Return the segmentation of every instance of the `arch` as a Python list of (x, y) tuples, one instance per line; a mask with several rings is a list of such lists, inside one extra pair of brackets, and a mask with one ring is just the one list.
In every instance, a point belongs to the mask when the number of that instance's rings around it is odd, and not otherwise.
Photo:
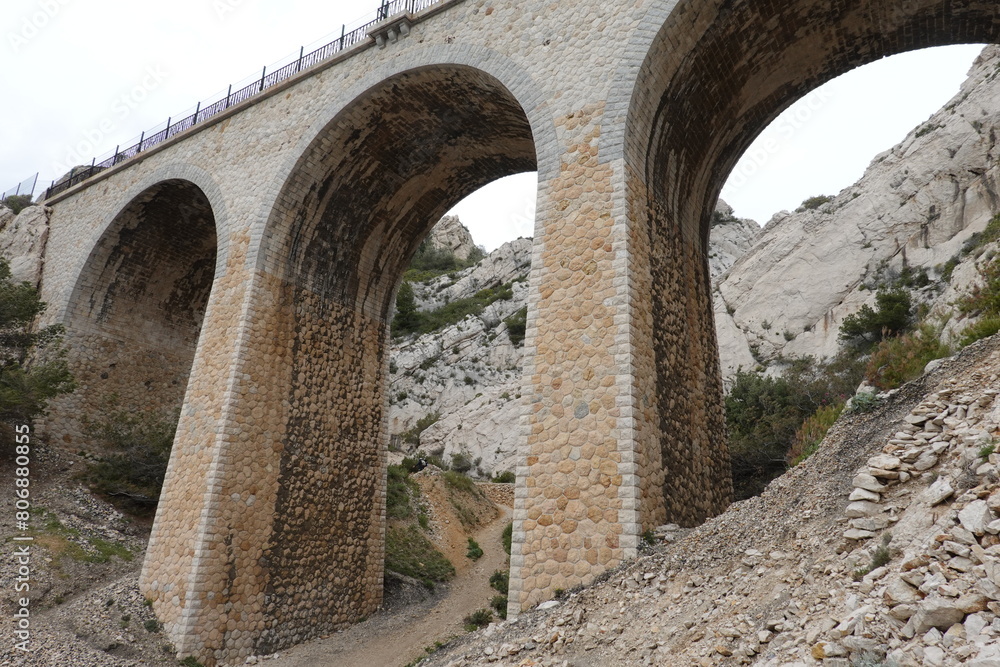
[(265, 204), (250, 230), (254, 241), (249, 261), (257, 270), (272, 271), (270, 252), (273, 248), (272, 229), (277, 223), (283, 193), (287, 193), (290, 182), (301, 169), (319, 140), (338, 119), (368, 94), (400, 76), (426, 69), (451, 68), (476, 71), (493, 80), (520, 109), (527, 120), (537, 149), (535, 166), (541, 184), (559, 173), (560, 159), (556, 129), (547, 101), (552, 92), (533, 78), (529, 71), (507, 56), (487, 47), (467, 44), (408, 45), (405, 58), (381, 62), (347, 90), (337, 95), (337, 100), (317, 115), (317, 120), (303, 133), (299, 142), (277, 170), (278, 175), (270, 192), (262, 198)]
[(66, 442), (73, 442), (83, 435), (79, 419), (117, 410), (154, 415), (158, 418), (175, 418), (182, 404), (212, 286), (224, 263), (219, 247), (215, 209), (204, 191), (189, 180), (148, 178), (141, 190), (131, 192), (128, 201), (104, 221), (77, 273), (72, 293), (61, 317), (66, 330), (67, 347), (72, 351), (69, 361), (80, 387), (73, 395), (60, 398), (55, 411), (61, 421), (49, 424), (51, 433)]
[[(885, 56), (930, 46), (997, 41), (1000, 36), (1000, 6), (977, 0), (856, 0), (834, 3), (811, 0), (777, 3), (755, 3), (742, 0), (683, 0), (649, 9), (649, 17), (658, 27), (633, 80), (622, 138), (630, 219), (649, 247), (641, 281), (652, 297), (653, 319), (643, 334), (656, 359), (655, 374), (657, 414), (646, 476), (658, 477), (669, 516), (700, 522), (713, 512), (709, 507), (691, 509), (687, 499), (698, 495), (692, 484), (704, 485), (707, 478), (725, 487), (724, 457), (717, 456), (713, 468), (704, 467), (724, 428), (707, 259), (710, 216), (725, 180), (746, 148), (781, 112), (810, 91), (841, 74)], [(693, 477), (669, 471), (698, 471)], [(646, 497), (647, 507), (659, 501)]]
[(219, 278), (225, 274), (229, 245), (229, 232), (230, 224), (228, 210), (219, 184), (206, 170), (189, 163), (178, 162), (160, 166), (129, 187), (110, 211), (93, 230), (85, 245), (92, 250), (75, 258), (77, 264), (71, 268), (72, 290), (68, 299), (62, 300), (62, 306), (54, 321), (66, 323), (69, 313), (79, 294), (80, 280), (87, 266), (93, 259), (94, 250), (133, 202), (144, 193), (163, 182), (174, 180), (189, 182), (198, 188), (208, 200), (213, 213), (214, 223), (217, 229), (218, 249), (215, 273)]
[[(431, 226), (459, 200), (495, 178), (537, 168), (535, 140), (526, 111), (500, 80), (473, 66), (447, 64), (409, 68), (371, 86), (326, 119), (304, 147), (273, 196), (266, 221), (250, 235), (259, 248), (246, 259), (250, 281), (244, 306), (253, 319), (243, 322), (236, 352), (239, 381), (227, 389), (224, 420), (238, 432), (240, 444), (217, 454), (206, 497), (218, 498), (199, 533), (198, 554), (223, 553), (225, 558), (188, 560), (183, 611), (172, 617), (179, 650), (230, 660), (266, 653), (341, 627), (377, 610), (382, 594), (388, 437), (385, 391), (388, 368), (388, 325), (402, 273)], [(165, 568), (148, 557), (143, 577), (156, 605), (176, 594), (166, 590)], [(181, 507), (195, 470), (168, 477), (167, 508)], [(163, 546), (156, 559), (174, 558), (167, 546)]]

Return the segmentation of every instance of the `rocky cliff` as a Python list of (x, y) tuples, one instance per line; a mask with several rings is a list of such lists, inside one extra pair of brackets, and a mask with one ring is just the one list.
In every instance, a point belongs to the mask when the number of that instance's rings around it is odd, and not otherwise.
[[(1000, 122), (1000, 47), (985, 48), (956, 96), (924, 124), (914, 129), (900, 144), (875, 158), (859, 182), (827, 200), (814, 200), (795, 212), (779, 212), (765, 227), (753, 248), (739, 259), (719, 282), (715, 294), (715, 312), (724, 372), (765, 365), (783, 356), (834, 356), (839, 349), (838, 332), (843, 319), (873, 301), (878, 286), (891, 284), (904, 270), (929, 273), (931, 284), (921, 290), (917, 297), (943, 317), (951, 313), (950, 303), (975, 275), (971, 257), (958, 258), (962, 245), (1000, 210), (1000, 147), (996, 146)], [(944, 268), (953, 257), (959, 265), (948, 277)]]

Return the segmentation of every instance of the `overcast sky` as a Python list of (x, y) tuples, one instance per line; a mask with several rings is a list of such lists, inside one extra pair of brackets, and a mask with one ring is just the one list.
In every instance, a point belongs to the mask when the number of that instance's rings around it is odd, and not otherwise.
[[(294, 53), (302, 45), (317, 46), (339, 36), (342, 24), (355, 25), (377, 9), (379, 0), (175, 0), (167, 4), (126, 0), (3, 0), (0, 90), (4, 90), (0, 121), (0, 193), (38, 170), (41, 190), (67, 168), (136, 141), (141, 132), (162, 125), (168, 116), (179, 117), (195, 105)], [(724, 194), (739, 215), (764, 222), (777, 210), (793, 208), (809, 195), (834, 193), (854, 182), (874, 155), (896, 143), (956, 93), (979, 47), (957, 47), (890, 58), (832, 82), (819, 94), (805, 100), (794, 122), (777, 123), (763, 153), (751, 150)], [(478, 242), (491, 249), (508, 239), (533, 233), (535, 177), (531, 173), (504, 179), (456, 208)]]

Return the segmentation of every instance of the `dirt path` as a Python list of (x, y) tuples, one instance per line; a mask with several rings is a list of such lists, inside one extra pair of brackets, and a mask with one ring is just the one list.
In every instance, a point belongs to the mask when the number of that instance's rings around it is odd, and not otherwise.
[(470, 567), (456, 576), (443, 598), (388, 614), (379, 614), (366, 621), (327, 638), (297, 646), (281, 653), (280, 657), (264, 663), (272, 667), (402, 667), (425, 653), (424, 648), (464, 632), (462, 619), (475, 610), (488, 607), (490, 598), (497, 593), (489, 586), (489, 577), (494, 571), (507, 568), (507, 556), (503, 549), (501, 539), (502, 533), (511, 516), (510, 508), (498, 506), (502, 513), (493, 522), (478, 531), (475, 537), (485, 554)]

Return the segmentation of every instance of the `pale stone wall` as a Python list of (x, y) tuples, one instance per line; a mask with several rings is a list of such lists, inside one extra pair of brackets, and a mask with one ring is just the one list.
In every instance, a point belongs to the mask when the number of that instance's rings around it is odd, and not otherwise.
[[(539, 190), (528, 312), (523, 429), (515, 499), (511, 593), (513, 614), (593, 577), (636, 553), (642, 532), (668, 520), (690, 525), (722, 509), (730, 497), (706, 257), (707, 222), (726, 172), (762, 125), (812, 86), (879, 55), (921, 45), (997, 37), (995, 3), (923, 0), (761, 3), (715, 0), (638, 0), (632, 3), (452, 0), (417, 18), (409, 36), (385, 48), (359, 47), (56, 198), (43, 285), (51, 317), (97, 337), (82, 344), (94, 350), (113, 338), (80, 295), (100, 293), (91, 277), (103, 264), (91, 250), (113, 241), (132, 202), (168, 179), (192, 184), (204, 195), (216, 233), (214, 280), (205, 305), (189, 309), (202, 324), (194, 351), (177, 345), (176, 378), (185, 355), (191, 367), (169, 470), (142, 575), (142, 586), (179, 651), (208, 663), (237, 661), (312, 637), (374, 611), (381, 599), (386, 447), (386, 322), (401, 272), (433, 222), (464, 196), (497, 177), (538, 168)], [(89, 384), (100, 364), (77, 365)], [(124, 391), (150, 370), (144, 369), (118, 383)], [(154, 317), (153, 341), (171, 328)], [(178, 392), (163, 391), (157, 401), (175, 403)]]

